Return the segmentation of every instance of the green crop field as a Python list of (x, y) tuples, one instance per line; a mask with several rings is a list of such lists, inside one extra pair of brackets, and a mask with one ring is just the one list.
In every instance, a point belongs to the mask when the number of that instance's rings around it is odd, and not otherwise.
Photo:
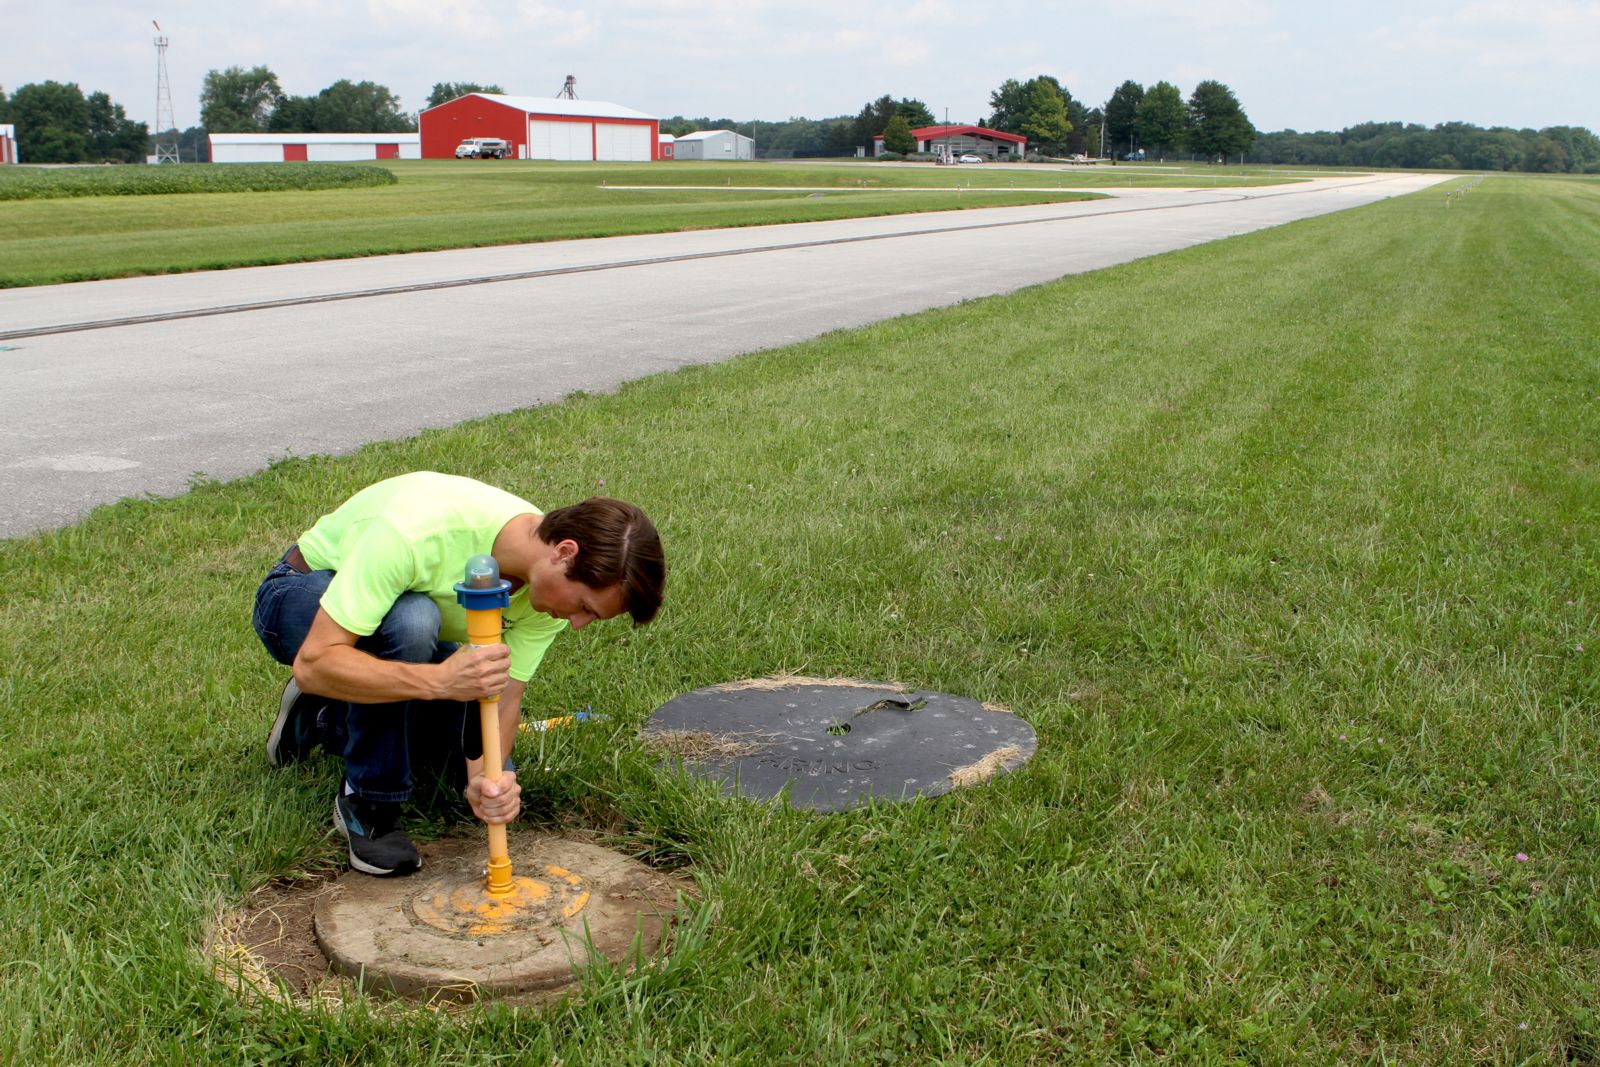
[[(767, 163), (575, 164), (453, 160), (384, 163), (401, 180), (383, 188), (95, 197), (0, 202), (0, 287), (509, 243), (794, 222), (1081, 199), (1097, 195), (1069, 190), (1097, 187), (1270, 184), (1284, 179), (1217, 169), (1209, 178), (1154, 172), (1137, 175), (1128, 168), (1098, 172), (985, 167), (941, 168), (887, 164), (771, 164)], [(233, 174), (244, 166), (192, 166), (200, 175)], [(60, 181), (79, 182), (72, 171), (54, 171)], [(619, 189), (619, 185), (664, 187)]]
[(372, 165), (307, 163), (218, 166), (81, 166), (52, 168), (8, 167), (0, 170), (0, 201), (115, 196), (169, 195), (173, 194), (299, 190), (303, 191), (393, 185), (398, 180), (392, 170)]
[[(75, 527), (1, 543), (0, 707), (0, 1062), (33, 1063), (1343, 1063), (1593, 1063), (1600, 1059), (1600, 309), (1600, 183), (1496, 176), (1447, 207), (1433, 190), (744, 358), (331, 457), (288, 458), (255, 477), (100, 509)], [(521, 749), (528, 825), (582, 832), (696, 882), (672, 954), (638, 971), (597, 973), (564, 1002), (440, 1012), (354, 996), (314, 1011), (236, 995), (212, 977), (203, 946), (215, 916), (270, 880), (296, 880), (344, 863), (327, 811), (340, 769), (327, 758), (276, 771), (261, 750), (286, 675), (258, 646), (248, 624), (254, 584), (287, 544), (325, 509), (369, 481), (420, 467), (473, 475), (554, 506), (603, 490), (641, 503), (661, 525), (672, 568), (666, 611), (650, 628), (598, 625), (560, 639), (529, 692), (534, 713), (592, 706), (610, 721)], [(1038, 729), (1039, 754), (1018, 772), (947, 797), (822, 817), (724, 798), (655, 768), (634, 734), (651, 710), (682, 691), (778, 671), (891, 680), (1008, 705)]]

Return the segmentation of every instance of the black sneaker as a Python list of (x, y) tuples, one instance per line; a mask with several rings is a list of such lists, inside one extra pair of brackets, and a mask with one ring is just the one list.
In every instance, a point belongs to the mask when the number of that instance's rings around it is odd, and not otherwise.
[(347, 841), (350, 862), (353, 868), (367, 874), (381, 876), (410, 873), (421, 868), (422, 862), (420, 855), (408, 835), (394, 826), (400, 805), (372, 803), (344, 794), (342, 782), (334, 804), (334, 824)]
[(280, 708), (267, 738), (267, 753), (269, 761), (276, 766), (286, 766), (309, 756), (319, 744), (317, 721), (318, 715), (327, 702), (324, 698), (303, 693), (292, 677), (287, 684), (280, 702)]

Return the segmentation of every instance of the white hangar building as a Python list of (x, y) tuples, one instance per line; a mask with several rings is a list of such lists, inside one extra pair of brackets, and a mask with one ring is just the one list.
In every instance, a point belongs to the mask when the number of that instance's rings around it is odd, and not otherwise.
[(311, 162), (364, 161), (387, 159), (421, 159), (421, 143), (419, 133), (266, 133), (262, 134), (213, 134), (209, 135), (211, 163), (307, 161)]
[(678, 160), (750, 160), (754, 158), (754, 139), (730, 130), (710, 130), (687, 134), (676, 138), (674, 148), (674, 157)]

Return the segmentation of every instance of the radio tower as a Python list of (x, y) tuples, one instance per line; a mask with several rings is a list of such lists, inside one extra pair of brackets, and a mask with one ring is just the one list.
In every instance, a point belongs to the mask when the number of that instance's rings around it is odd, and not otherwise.
[(169, 162), (174, 163), (180, 162), (178, 135), (171, 96), (166, 57), (169, 40), (161, 31), (158, 23), (153, 20), (157, 35), (154, 40), (158, 55), (156, 128), (155, 133), (155, 160), (157, 164)]
[(560, 92), (557, 93), (557, 98), (577, 99), (575, 88), (576, 80), (574, 75), (570, 74), (566, 76), (564, 85)]

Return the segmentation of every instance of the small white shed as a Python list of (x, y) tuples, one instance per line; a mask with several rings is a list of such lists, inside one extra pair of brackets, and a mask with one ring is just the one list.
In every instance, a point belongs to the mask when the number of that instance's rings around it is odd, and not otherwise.
[(752, 138), (730, 130), (711, 130), (696, 132), (677, 137), (675, 145), (675, 158), (679, 160), (752, 160), (754, 156), (754, 142)]

